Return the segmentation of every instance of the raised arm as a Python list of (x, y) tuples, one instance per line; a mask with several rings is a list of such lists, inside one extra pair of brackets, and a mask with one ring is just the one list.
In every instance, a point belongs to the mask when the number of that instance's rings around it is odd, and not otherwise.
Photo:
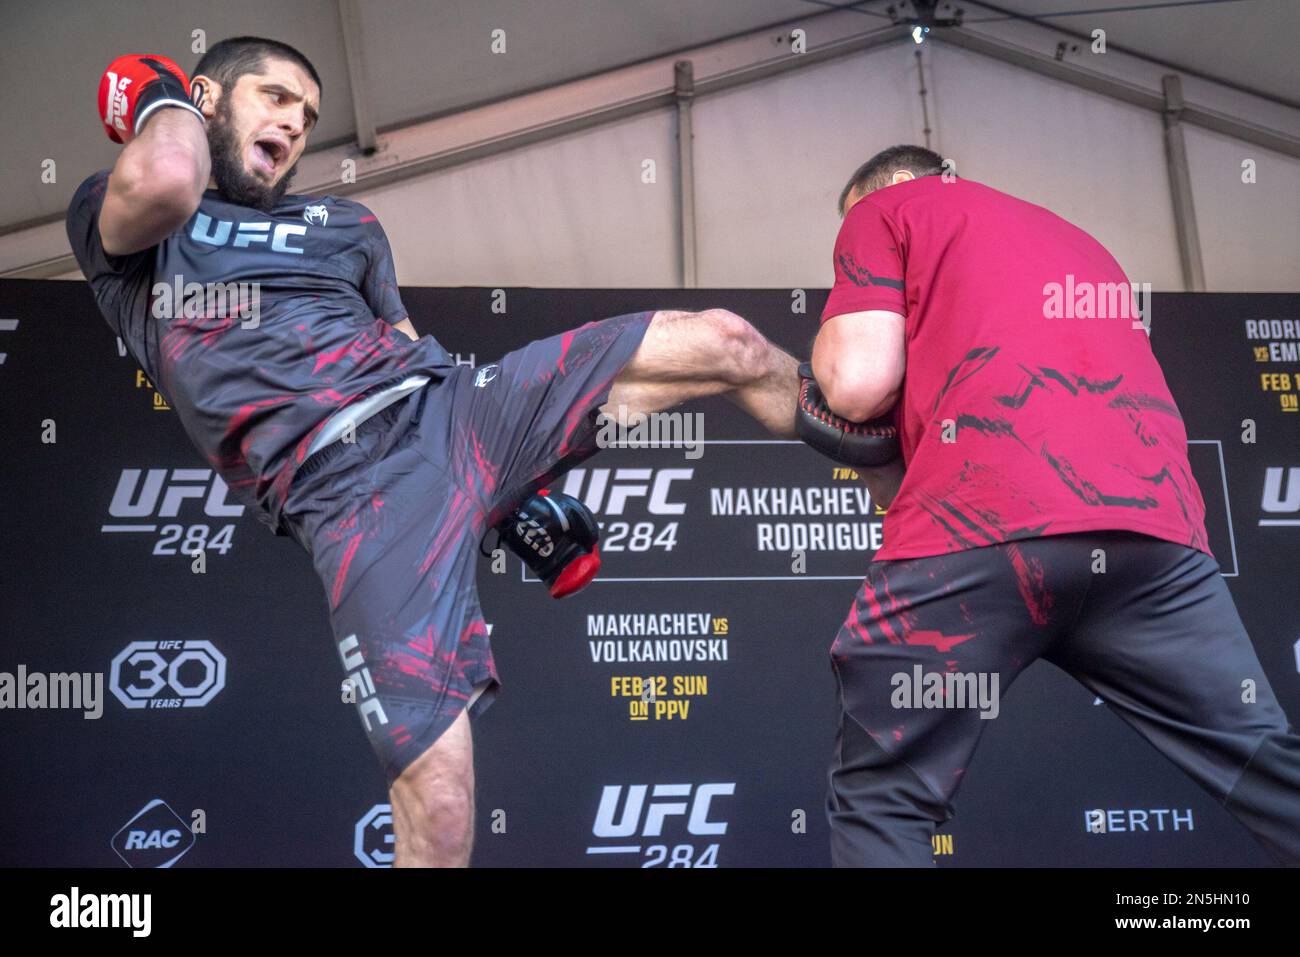
[(109, 137), (126, 144), (111, 172), (99, 220), (100, 235), (106, 253), (117, 257), (154, 246), (186, 222), (199, 204), (210, 177), (210, 157), (204, 120), (189, 100), (189, 84), (179, 67), (162, 57), (134, 56), (119, 58), (109, 69), (101, 86), (101, 110)]

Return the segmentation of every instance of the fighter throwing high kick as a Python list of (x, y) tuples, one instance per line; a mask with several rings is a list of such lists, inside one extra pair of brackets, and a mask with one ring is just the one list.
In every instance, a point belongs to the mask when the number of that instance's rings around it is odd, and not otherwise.
[[(610, 318), (535, 342), (477, 370), (457, 365), (433, 336), (417, 336), (399, 297), (390, 245), (374, 214), (350, 198), (286, 194), (320, 111), (321, 87), (315, 68), (299, 51), (276, 41), (241, 36), (216, 44), (198, 61), (193, 82), (165, 56), (129, 55), (114, 61), (101, 82), (99, 110), (109, 137), (126, 145), (112, 170), (95, 173), (78, 188), (67, 214), (68, 237), (103, 315), (177, 415), (194, 444), (259, 520), (305, 547), (326, 590), (334, 638), (370, 742), (386, 772), (392, 802), (396, 865), (466, 865), (473, 835), (473, 765), (469, 715), (479, 715), (495, 696), (498, 682), (475, 586), (476, 551), (483, 532), (519, 512), (542, 531), (554, 549), (546, 556), (524, 554), (558, 595), (582, 586), (594, 573), (595, 522), (576, 500), (535, 494), (553, 478), (596, 451), (597, 417), (602, 410), (657, 411), (697, 397), (724, 394), (778, 436), (793, 437), (798, 379), (795, 360), (730, 311), (646, 312)], [(156, 309), (152, 289), (181, 283), (257, 289), (256, 310)]]

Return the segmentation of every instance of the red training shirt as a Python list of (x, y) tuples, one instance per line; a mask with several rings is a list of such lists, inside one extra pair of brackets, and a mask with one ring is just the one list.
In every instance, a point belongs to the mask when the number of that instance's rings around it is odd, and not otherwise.
[(1185, 427), (1135, 311), (1127, 278), (1112, 256), (1092, 237), (1049, 211), (979, 184), (933, 175), (876, 190), (854, 205), (842, 223), (834, 251), (835, 283), (821, 319), (877, 308), (905, 315), (906, 369), (900, 398), (891, 413), (899, 432), (907, 474), (885, 520), (882, 560), (923, 557), (1031, 537), (1095, 530), (1131, 530), (1209, 552), (1204, 524), (1204, 503), (1188, 463)]

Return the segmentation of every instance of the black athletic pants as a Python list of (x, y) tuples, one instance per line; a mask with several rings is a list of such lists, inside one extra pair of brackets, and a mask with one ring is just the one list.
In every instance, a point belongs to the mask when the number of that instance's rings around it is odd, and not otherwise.
[(989, 714), (993, 676), (1002, 695), (1022, 670), (1041, 656), (1071, 674), (1234, 814), (1280, 863), (1300, 866), (1300, 742), (1272, 692), (1215, 561), (1203, 552), (1135, 533), (1105, 532), (1044, 537), (927, 558), (873, 563), (831, 651), (843, 712), (831, 769), (828, 809), (835, 866), (932, 866), (934, 827), (952, 817), (954, 798)]

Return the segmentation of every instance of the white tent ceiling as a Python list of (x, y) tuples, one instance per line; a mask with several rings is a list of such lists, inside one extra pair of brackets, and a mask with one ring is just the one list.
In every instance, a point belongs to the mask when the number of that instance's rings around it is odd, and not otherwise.
[[(96, 123), (94, 98), (100, 72), (120, 52), (166, 52), (189, 70), (199, 58), (191, 49), (193, 31), (203, 30), (207, 44), (235, 34), (263, 35), (292, 43), (314, 61), (323, 79), (323, 110), (312, 148), (348, 142), (356, 137), (351, 86), (359, 79), (367, 92), (372, 123), (381, 129), (397, 127), (778, 24), (806, 27), (813, 38), (817, 19), (848, 3), (819, 0), (394, 0), (358, 3), (364, 77), (350, 76), (339, 0), (231, 0), (220, 5), (176, 0), (93, 1), (47, 0), (0, 5), (1, 80), (0, 125), (11, 132), (0, 145), (7, 189), (0, 193), (0, 233), (60, 217), (75, 185), (89, 171), (111, 165), (116, 153)], [(966, 0), (939, 5), (940, 16), (959, 6), (968, 22), (1036, 15), (1067, 39), (1101, 27), (1112, 47), (1159, 60), (1186, 74), (1205, 76), (1295, 107), (1300, 76), (1293, 38), (1300, 34), (1300, 4), (1292, 0), (1231, 0), (1125, 12), (1105, 12), (1135, 0), (1001, 0), (997, 4)], [(888, 0), (858, 3), (865, 29), (888, 23)], [(493, 29), (505, 30), (507, 53), (495, 56), (488, 47)], [(61, 172), (54, 184), (42, 182), (42, 162), (54, 158)], [(899, 10), (910, 13), (908, 0), (893, 0)], [(1055, 16), (1082, 9), (1093, 11), (1083, 15)]]

